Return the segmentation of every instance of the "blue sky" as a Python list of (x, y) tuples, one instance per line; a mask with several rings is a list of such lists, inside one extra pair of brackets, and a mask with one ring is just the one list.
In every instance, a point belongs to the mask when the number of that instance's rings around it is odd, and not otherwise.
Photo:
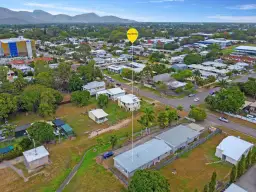
[(38, 0), (34, 1), (26, 0), (11, 0), (3, 1), (1, 0), (0, 5), (1, 7), (5, 7), (17, 11), (32, 11), (36, 9), (40, 9), (55, 14), (63, 14), (74, 15), (84, 13), (93, 12), (102, 16), (105, 15), (113, 15), (129, 19), (133, 19), (138, 21), (169, 22), (256, 22), (256, 0), (181, 0)]

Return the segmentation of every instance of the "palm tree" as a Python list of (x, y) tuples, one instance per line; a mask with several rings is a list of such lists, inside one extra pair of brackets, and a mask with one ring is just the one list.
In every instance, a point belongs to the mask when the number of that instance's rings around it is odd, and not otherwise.
[(201, 76), (201, 72), (198, 70), (196, 70), (193, 72), (195, 78), (196, 77), (200, 77)]
[(139, 123), (146, 127), (150, 126), (152, 122), (153, 122), (155, 118), (154, 111), (152, 107), (146, 107), (141, 111), (145, 114), (138, 120)]
[(197, 85), (197, 79), (201, 77), (201, 72), (199, 70), (195, 70), (193, 73), (194, 80), (195, 84), (196, 87)]
[(228, 84), (228, 83), (225, 79), (221, 79), (218, 84), (221, 88), (226, 88)]

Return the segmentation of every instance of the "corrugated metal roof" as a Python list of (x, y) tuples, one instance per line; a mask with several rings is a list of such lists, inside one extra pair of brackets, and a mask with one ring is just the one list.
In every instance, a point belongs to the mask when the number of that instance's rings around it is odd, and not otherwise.
[(44, 146), (41, 146), (36, 148), (23, 152), (23, 154), (24, 156), (27, 161), (27, 162), (31, 162), (42, 158), (49, 155), (49, 153), (45, 148)]
[(253, 146), (253, 144), (236, 137), (232, 136), (229, 136), (222, 140), (222, 141), (217, 147), (217, 149), (219, 149), (223, 151), (222, 154), (226, 155), (226, 156), (231, 158), (237, 161), (237, 159), (238, 161), (245, 152), (247, 150), (251, 147)]
[(232, 184), (223, 192), (247, 192), (247, 191), (237, 185), (233, 183), (234, 184)]
[(193, 130), (190, 128), (186, 126), (182, 125), (179, 125), (175, 127), (165, 132), (164, 132), (160, 134), (155, 137), (163, 140), (168, 144), (173, 147), (177, 147), (188, 140), (189, 139), (193, 138), (200, 135), (201, 134), (197, 131)]
[(124, 168), (129, 172), (133, 172), (135, 170), (148, 163), (162, 155), (172, 150), (164, 141), (156, 139), (153, 139), (143, 144), (138, 146), (133, 149), (133, 162), (132, 159), (132, 150), (127, 151), (113, 158), (116, 161)]

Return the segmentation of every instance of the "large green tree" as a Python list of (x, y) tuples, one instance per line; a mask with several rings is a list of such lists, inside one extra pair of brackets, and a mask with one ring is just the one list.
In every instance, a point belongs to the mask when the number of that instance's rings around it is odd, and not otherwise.
[(4, 119), (8, 117), (9, 114), (15, 112), (17, 109), (17, 98), (14, 96), (10, 94), (6, 93), (1, 93), (0, 96), (0, 119)]
[(76, 91), (81, 90), (82, 87), (84, 83), (80, 76), (76, 74), (72, 74), (72, 75), (69, 82), (69, 91)]
[(202, 120), (206, 119), (207, 115), (205, 110), (203, 108), (197, 107), (192, 107), (189, 113), (189, 117), (195, 119), (197, 121), (204, 121)]
[(48, 142), (54, 140), (55, 137), (53, 131), (54, 131), (52, 126), (49, 124), (45, 122), (37, 122), (32, 125), (32, 126), (27, 129), (28, 133), (35, 141), (35, 142), (42, 143)]
[(68, 90), (69, 81), (71, 76), (71, 65), (67, 63), (63, 62), (61, 63), (60, 63), (54, 74), (55, 76), (55, 84), (57, 85), (55, 85), (58, 89), (63, 90)]
[(159, 172), (150, 170), (140, 170), (136, 171), (131, 180), (128, 187), (128, 192), (170, 192), (170, 186), (168, 182)]
[(76, 91), (72, 93), (71, 96), (71, 102), (73, 102), (78, 105), (81, 106), (85, 106), (89, 104), (90, 100), (90, 93), (87, 91)]
[(246, 169), (246, 160), (244, 155), (242, 155), (242, 157), (238, 163), (237, 168), (237, 178), (240, 178), (244, 173)]
[(226, 89), (222, 89), (213, 96), (208, 96), (205, 101), (212, 109), (217, 110), (224, 112), (237, 113), (239, 109), (243, 106), (245, 102), (245, 98), (244, 93), (241, 92), (238, 87), (230, 87)]
[(100, 108), (103, 108), (107, 106), (108, 104), (109, 99), (107, 95), (103, 94), (100, 94), (97, 99), (97, 103)]
[(47, 87), (53, 87), (54, 85), (54, 80), (53, 73), (49, 71), (45, 72), (42, 72), (38, 74), (35, 78), (35, 82), (38, 84), (43, 85)]
[(201, 64), (203, 61), (202, 56), (198, 54), (187, 54), (189, 55), (185, 56), (184, 61), (184, 63), (189, 65), (192, 64)]
[(25, 88), (21, 95), (20, 94), (19, 101), (22, 109), (23, 109), (27, 111), (39, 112), (42, 116), (46, 116), (52, 114), (55, 110), (57, 105), (62, 101), (63, 97), (58, 91), (44, 86), (35, 84), (36, 85), (31, 85)]

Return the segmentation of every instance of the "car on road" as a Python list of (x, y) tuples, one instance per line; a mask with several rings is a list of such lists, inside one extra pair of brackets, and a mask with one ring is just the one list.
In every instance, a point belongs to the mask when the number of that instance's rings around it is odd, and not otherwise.
[(200, 99), (198, 97), (193, 100), (196, 102), (198, 102)]
[(248, 114), (246, 117), (250, 119), (254, 119), (255, 117), (252, 115)]
[(116, 82), (112, 79), (110, 79), (110, 82)]
[(189, 94), (188, 97), (193, 97), (197, 94)]
[(226, 118), (224, 117), (219, 117), (219, 120), (224, 122), (227, 123), (230, 121)]
[(120, 87), (122, 85), (120, 83), (116, 83), (116, 86)]
[(111, 151), (107, 152), (103, 154), (103, 158), (106, 159), (114, 155), (115, 154)]

